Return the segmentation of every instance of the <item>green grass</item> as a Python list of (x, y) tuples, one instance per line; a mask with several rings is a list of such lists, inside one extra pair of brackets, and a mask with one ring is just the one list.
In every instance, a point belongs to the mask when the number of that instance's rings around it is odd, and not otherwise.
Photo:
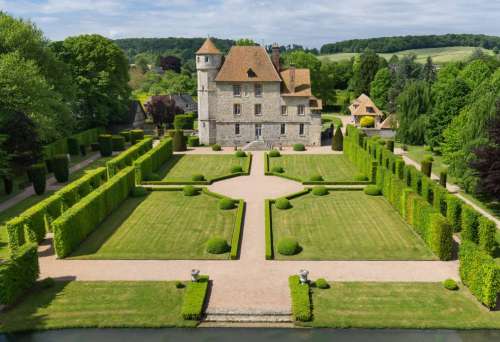
[(177, 289), (174, 282), (128, 282), (124, 281), (104, 282), (75, 282), (57, 282), (54, 287), (47, 289), (39, 289), (26, 296), (20, 304), (0, 315), (1, 330), (8, 331), (39, 330), (69, 328), (92, 328), (131, 327), (194, 327), (198, 322), (182, 320), (181, 309), (185, 289)]
[(412, 328), (416, 329), (431, 328), (461, 329), (492, 328), (496, 329), (500, 328), (500, 311), (489, 311), (481, 305), (477, 301), (463, 286), (457, 291), (445, 290), (441, 283), (395, 283), (355, 282), (332, 282), (329, 289), (322, 289), (313, 288), (312, 295), (314, 321), (307, 323), (301, 323), (301, 325), (316, 327), (349, 328)]
[(163, 180), (164, 181), (180, 181), (191, 181), (192, 176), (196, 174), (201, 174), (209, 181), (215, 178), (231, 174), (231, 167), (237, 165), (242, 166), (244, 172), (248, 172), (246, 165), (249, 157), (240, 158), (233, 155), (193, 155), (188, 154), (184, 155), (175, 155), (160, 169), (159, 173)]
[(342, 155), (299, 155), (295, 154), (293, 155), (282, 155), (281, 157), (269, 158), (269, 165), (270, 171), (274, 166), (279, 166), (283, 167), (284, 171), (283, 175), (307, 181), (314, 175), (321, 175), (325, 181), (338, 182), (352, 182), (358, 172), (357, 168), (350, 162), (346, 156)]
[[(415, 54), (417, 57), (416, 61), (423, 64), (425, 63), (428, 56), (432, 57), (434, 63), (441, 64), (449, 62), (464, 61), (478, 48), (475, 47), (445, 47), (441, 48), (415, 49), (391, 53), (380, 53), (378, 54), (388, 60), (395, 54), (399, 57), (411, 54)], [(359, 54), (357, 53), (334, 53), (336, 54), (331, 54), (319, 56), (320, 59), (326, 59), (332, 61), (337, 61), (348, 60)], [(481, 49), (488, 54), (493, 55), (493, 50)]]
[[(274, 253), (276, 259), (287, 260), (433, 260), (437, 259), (411, 227), (406, 224), (399, 215), (383, 197), (366, 195), (363, 191), (347, 190), (335, 190), (324, 196), (305, 195), (291, 200), (292, 208), (287, 210), (281, 210), (272, 205), (272, 229)], [(297, 239), (303, 250), (295, 256), (284, 256), (279, 254), (276, 247), (278, 242), (284, 237), (293, 237)]]
[(1, 212), (0, 213), (0, 259), (4, 259), (9, 257), (10, 253), (8, 246), (8, 238), (7, 231), (4, 225), (8, 220), (17, 216), (32, 206), (53, 194), (53, 191), (46, 191), (43, 195), (39, 196), (37, 195), (33, 195), (21, 201), (15, 205)]
[(81, 259), (229, 259), (229, 252), (218, 255), (206, 253), (206, 241), (215, 236), (225, 238), (230, 244), (236, 217), (237, 209), (229, 210), (218, 210), (218, 199), (204, 194), (192, 197), (184, 196), (182, 191), (153, 191), (149, 195), (139, 198), (129, 198), (102, 223), (82, 244), (70, 257)]

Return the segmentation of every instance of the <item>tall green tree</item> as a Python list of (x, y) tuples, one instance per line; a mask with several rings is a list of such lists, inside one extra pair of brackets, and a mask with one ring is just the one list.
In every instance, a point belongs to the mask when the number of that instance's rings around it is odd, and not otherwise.
[(236, 41), (236, 45), (239, 46), (254, 46), (258, 45), (256, 42), (251, 39), (247, 38), (241, 38)]
[(127, 112), (130, 94), (128, 67), (128, 61), (123, 51), (112, 41), (99, 35), (84, 35), (68, 38), (61, 42), (53, 44), (53, 48), (61, 59), (69, 65), (76, 84), (78, 101), (76, 109), (78, 115), (80, 129), (104, 125), (114, 122), (120, 122), (124, 119)]
[(382, 109), (386, 109), (388, 104), (388, 100), (389, 90), (391, 87), (392, 83), (390, 70), (387, 68), (381, 68), (377, 73), (371, 85), (371, 89), (370, 91), (372, 99), (378, 107)]
[(428, 56), (425, 64), (422, 70), (422, 79), (429, 83), (434, 83), (436, 79), (437, 75), (437, 72), (431, 56)]
[(359, 60), (359, 65), (356, 59), (353, 68), (353, 75), (351, 87), (354, 93), (355, 97), (359, 96), (363, 93), (370, 95), (370, 85), (379, 69), (380, 65), (380, 59), (378, 55), (373, 51), (368, 49), (360, 55)]

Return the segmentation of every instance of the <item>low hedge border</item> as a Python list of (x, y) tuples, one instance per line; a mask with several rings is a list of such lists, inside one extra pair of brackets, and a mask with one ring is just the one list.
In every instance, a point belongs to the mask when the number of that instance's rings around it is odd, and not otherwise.
[(374, 184), (373, 182), (367, 181), (348, 181), (344, 182), (334, 181), (305, 181), (301, 183), (304, 185), (367, 185)]
[(273, 258), (273, 254), (272, 233), (272, 225), (271, 210), (271, 206), (274, 201), (270, 200), (265, 200), (265, 259), (268, 260), (272, 260)]
[(204, 275), (200, 276), (197, 282), (188, 282), (186, 292), (184, 296), (181, 311), (182, 317), (187, 320), (200, 320), (202, 316), (205, 302), (208, 290), (209, 282), (209, 277)]
[(295, 321), (299, 321), (304, 322), (310, 321), (312, 318), (311, 300), (310, 293), (310, 287), (308, 283), (304, 284), (300, 284), (300, 279), (298, 275), (294, 275), (289, 277), (289, 287), (291, 296), (292, 304), (292, 314)]
[(236, 217), (232, 237), (231, 242), (231, 246), (230, 257), (232, 261), (238, 259), (241, 240), (241, 233), (244, 220), (245, 206), (245, 202), (242, 200), (238, 200), (238, 205)]

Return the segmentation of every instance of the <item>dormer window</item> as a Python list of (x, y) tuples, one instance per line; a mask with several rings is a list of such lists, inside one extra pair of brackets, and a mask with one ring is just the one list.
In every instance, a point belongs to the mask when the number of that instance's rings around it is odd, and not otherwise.
[(247, 75), (249, 78), (253, 78), (257, 76), (255, 72), (250, 68), (247, 71)]
[(208, 63), (209, 61), (209, 56), (205, 56), (205, 63)]
[(375, 112), (373, 107), (369, 106), (367, 106), (366, 109), (367, 113), (373, 113)]

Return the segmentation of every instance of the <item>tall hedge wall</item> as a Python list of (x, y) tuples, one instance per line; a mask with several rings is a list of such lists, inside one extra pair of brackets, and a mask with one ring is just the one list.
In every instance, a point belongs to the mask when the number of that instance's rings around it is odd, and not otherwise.
[(106, 168), (99, 168), (88, 172), (82, 177), (64, 187), (49, 197), (31, 207), (16, 217), (6, 222), (9, 246), (11, 251), (15, 251), (27, 241), (39, 243), (45, 238), (46, 232), (52, 231), (52, 222), (56, 219), (66, 210), (70, 208), (82, 198), (89, 194), (93, 190), (98, 188), (102, 183), (106, 182)]
[(79, 146), (88, 146), (97, 141), (99, 135), (105, 132), (105, 129), (102, 127), (97, 127), (78, 133), (74, 134), (69, 137), (60, 139), (54, 142), (43, 147), (43, 155), (45, 160), (49, 160), (53, 158), (56, 154), (69, 154), (68, 138), (77, 139)]
[(127, 198), (134, 187), (134, 167), (126, 167), (100, 187), (93, 191), (85, 197), (81, 199), (53, 222), (54, 240), (55, 251), (58, 258), (63, 258), (69, 255), (105, 218)]
[(38, 278), (39, 274), (39, 267), (37, 251), (37, 244), (31, 243), (23, 246), (11, 254), (10, 258), (0, 265), (0, 304), (7, 305), (12, 304), (29, 289), (31, 288)]
[(162, 140), (158, 145), (141, 156), (134, 162), (135, 170), (135, 174), (136, 184), (140, 184), (144, 180), (148, 180), (152, 173), (156, 172), (163, 164), (171, 158), (172, 154), (172, 138), (167, 138)]
[(127, 150), (116, 157), (107, 162), (106, 166), (108, 170), (108, 178), (111, 178), (121, 170), (127, 167), (132, 165), (134, 161), (152, 148), (153, 144), (153, 137), (148, 136), (138, 142)]

